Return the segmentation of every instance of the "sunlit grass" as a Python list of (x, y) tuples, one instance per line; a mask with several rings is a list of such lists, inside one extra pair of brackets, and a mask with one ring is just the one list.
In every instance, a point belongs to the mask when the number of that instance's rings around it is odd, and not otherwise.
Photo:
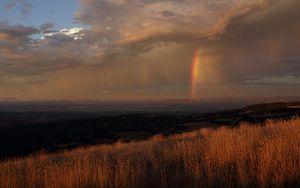
[(8, 160), (0, 163), (0, 187), (257, 187), (270, 187), (295, 186), (300, 185), (300, 118), (295, 118), (289, 121), (267, 121), (265, 126), (243, 123), (237, 128), (222, 127), (217, 129), (211, 129), (207, 128), (192, 132), (175, 135), (166, 138), (162, 136), (156, 136), (146, 141), (127, 143), (118, 142), (112, 145), (104, 145), (82, 148), (57, 154), (42, 154), (22, 159)]

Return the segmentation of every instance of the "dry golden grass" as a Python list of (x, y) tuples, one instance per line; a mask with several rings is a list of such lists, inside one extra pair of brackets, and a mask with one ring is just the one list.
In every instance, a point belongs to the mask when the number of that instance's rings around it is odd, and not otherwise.
[(137, 187), (254, 187), (294, 187), (300, 185), (300, 118), (295, 118), (289, 121), (268, 121), (265, 126), (242, 124), (237, 128), (224, 127), (216, 129), (201, 129), (197, 131), (175, 135), (165, 138), (161, 136), (156, 136), (146, 141), (127, 143), (117, 143), (113, 145), (103, 145), (78, 149), (57, 154), (42, 154), (22, 159), (9, 160), (0, 163), (0, 187), (74, 187), (126, 187), (130, 188)]

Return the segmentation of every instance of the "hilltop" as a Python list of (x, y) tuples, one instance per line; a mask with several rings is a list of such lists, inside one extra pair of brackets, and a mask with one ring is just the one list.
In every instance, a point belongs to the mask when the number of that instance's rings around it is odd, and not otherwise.
[(268, 119), (289, 119), (300, 114), (300, 102), (282, 102), (278, 103), (273, 103), (252, 105), (233, 110), (228, 110), (212, 113), (178, 114), (156, 113), (152, 112), (144, 113), (116, 114), (104, 114), (71, 112), (0, 112), (0, 156), (3, 158), (26, 155), (43, 150), (47, 152), (51, 152), (66, 149), (70, 149), (81, 146), (88, 145), (113, 143), (119, 141), (123, 141), (127, 142), (132, 141), (143, 140), (157, 134), (168, 135), (196, 130), (202, 128), (216, 128), (224, 125), (233, 127), (238, 125), (242, 122), (246, 122), (262, 124)]
[(300, 187), (300, 118), (294, 118), (287, 121), (268, 121), (262, 126), (258, 124), (241, 123), (239, 126), (233, 127), (224, 126), (219, 128), (202, 128), (196, 131), (166, 136), (158, 135), (143, 141), (134, 141), (125, 143), (120, 141), (113, 144), (105, 144), (88, 147), (83, 147), (73, 150), (50, 154), (42, 153), (19, 159), (9, 159), (0, 163), (0, 187), (94, 187), (113, 188), (120, 187), (124, 188), (147, 187), (222, 187)]

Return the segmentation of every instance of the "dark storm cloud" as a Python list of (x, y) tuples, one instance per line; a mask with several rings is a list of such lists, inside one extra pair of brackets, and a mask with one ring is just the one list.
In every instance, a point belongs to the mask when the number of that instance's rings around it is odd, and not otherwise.
[[(226, 44), (239, 44), (244, 43), (255, 40), (255, 41), (276, 35), (280, 35), (284, 30), (288, 30), (292, 33), (298, 32), (299, 27), (300, 23), (300, 1), (288, 0), (282, 0), (275, 3), (268, 9), (261, 11), (254, 12), (251, 14), (243, 15), (235, 18), (230, 21), (225, 32), (217, 37), (221, 42), (226, 42)], [(293, 35), (289, 39), (295, 36)]]
[(242, 16), (232, 19), (227, 28), (223, 33), (219, 35), (213, 40), (202, 40), (201, 43), (207, 47), (212, 46), (216, 48), (216, 54), (223, 57), (222, 63), (220, 67), (230, 80), (237, 82), (240, 81), (243, 83), (259, 83), (259, 81), (266, 82), (267, 80), (271, 82), (272, 78), (279, 78), (277, 84), (281, 78), (286, 82), (294, 83), (293, 78), (299, 74), (300, 66), (300, 39), (297, 37), (300, 32), (300, 1), (286, 0), (275, 2), (270, 8), (247, 15)]

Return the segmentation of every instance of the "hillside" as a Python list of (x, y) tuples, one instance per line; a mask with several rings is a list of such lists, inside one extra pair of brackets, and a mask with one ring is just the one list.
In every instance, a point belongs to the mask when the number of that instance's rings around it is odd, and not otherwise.
[(83, 146), (99, 144), (107, 144), (119, 141), (131, 141), (144, 140), (158, 134), (169, 135), (183, 132), (196, 130), (200, 128), (216, 128), (224, 125), (236, 127), (240, 122), (262, 123), (267, 119), (289, 119), (296, 115), (300, 115), (300, 102), (293, 102), (289, 103), (279, 103), (261, 104), (249, 106), (240, 109), (209, 113), (175, 114), (157, 113), (111, 114), (82, 113), (78, 112), (74, 113), (68, 112), (61, 113), (57, 112), (0, 112), (0, 158), (4, 158), (15, 156), (22, 156), (43, 150), (49, 152), (54, 152), (59, 150), (70, 149)]
[(116, 187), (203, 187), (300, 187), (300, 118), (295, 118), (288, 121), (267, 121), (263, 126), (244, 123), (235, 128), (221, 127), (216, 129), (210, 128), (204, 128), (188, 133), (183, 133), (165, 137), (161, 136), (156, 136), (144, 141), (125, 143), (118, 142), (114, 144), (102, 145), (62, 152), (55, 154), (40, 154), (22, 159), (12, 159), (0, 163), (0, 187), (101, 187), (105, 188)]

